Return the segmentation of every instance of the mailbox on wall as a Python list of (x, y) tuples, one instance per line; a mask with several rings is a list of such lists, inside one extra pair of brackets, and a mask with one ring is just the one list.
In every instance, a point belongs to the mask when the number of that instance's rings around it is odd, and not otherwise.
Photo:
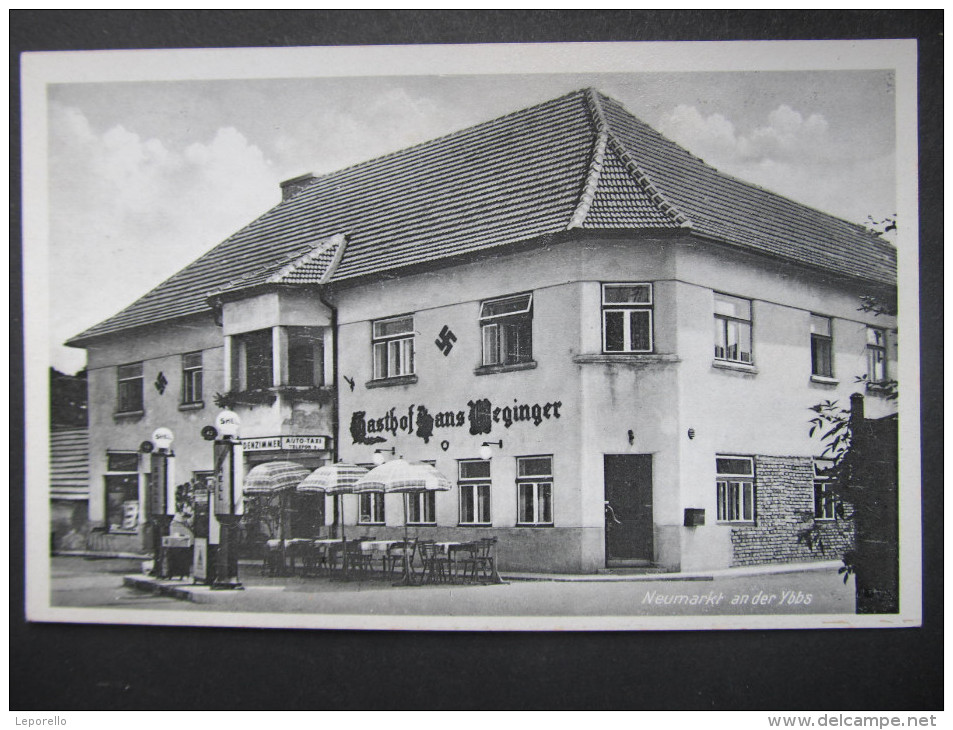
[(705, 526), (705, 510), (700, 508), (686, 508), (684, 511), (684, 526), (690, 527)]

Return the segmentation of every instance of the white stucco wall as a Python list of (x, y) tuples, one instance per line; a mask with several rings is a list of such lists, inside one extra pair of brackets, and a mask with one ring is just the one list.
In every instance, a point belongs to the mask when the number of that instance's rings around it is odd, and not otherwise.
[[(222, 331), (212, 322), (211, 313), (206, 317), (198, 317), (150, 328), (146, 331), (133, 331), (98, 341), (88, 349), (88, 371), (90, 462), (90, 521), (100, 524), (104, 518), (104, 479), (107, 450), (136, 451), (142, 441), (149, 440), (154, 430), (161, 426), (170, 428), (176, 437), (172, 447), (176, 454), (176, 479), (185, 482), (194, 471), (211, 469), (212, 446), (200, 437), (201, 427), (213, 423), (217, 411), (212, 400), (214, 393), (222, 390)], [(141, 416), (117, 416), (117, 365), (139, 361), (143, 363), (143, 389), (144, 411)], [(203, 407), (182, 406), (182, 354), (203, 351)], [(164, 393), (160, 394), (153, 385), (161, 371), (169, 382)], [(150, 471), (150, 457), (144, 454), (140, 459), (140, 471)]]
[[(859, 312), (860, 296), (871, 291), (807, 270), (722, 248), (681, 235), (630, 237), (587, 237), (429, 272), (329, 289), (327, 295), (338, 309), (339, 458), (356, 463), (372, 463), (375, 447), (391, 448), (409, 460), (430, 460), (456, 484), (458, 459), (478, 459), (481, 442), (503, 439), (491, 462), (492, 533), (507, 541), (509, 567), (592, 571), (604, 566), (604, 455), (609, 454), (652, 454), (655, 561), (669, 568), (694, 569), (726, 566), (731, 558), (730, 527), (716, 524), (715, 454), (818, 456), (822, 445), (808, 437), (809, 406), (830, 398), (846, 406), (866, 366), (866, 325), (888, 328), (888, 373), (896, 373), (896, 340), (894, 320)], [(106, 449), (135, 450), (160, 424), (175, 431), (179, 479), (211, 467), (211, 446), (199, 437), (200, 428), (214, 420), (213, 393), (226, 390), (222, 330), (208, 316), (113, 337), (90, 348), (91, 519), (101, 520)], [(533, 292), (533, 368), (481, 374), (480, 302), (522, 292)], [(644, 356), (613, 357), (602, 354), (601, 282), (650, 282), (653, 286), (654, 353)], [(277, 326), (328, 326), (332, 318), (314, 292), (268, 294), (225, 305), (224, 335)], [(414, 313), (416, 382), (376, 387), (372, 380), (371, 320)], [(724, 369), (713, 366), (713, 290), (753, 300), (753, 370)], [(554, 527), (517, 527), (516, 456), (553, 455)], [(274, 406), (241, 407), (244, 436), (331, 432), (331, 406), (288, 409), (280, 399)], [(392, 408), (398, 419), (421, 406), (431, 414), (454, 413), (453, 426), (436, 425), (428, 443), (412, 432), (368, 433), (387, 440), (373, 444), (354, 444), (349, 428), (353, 412), (365, 411), (365, 419), (382, 419)], [(468, 402), (488, 398), (493, 409), (522, 404), (549, 406), (551, 417), (540, 422), (492, 423), (491, 433), (470, 434)], [(834, 385), (811, 382), (810, 313), (833, 317)], [(144, 362), (145, 414), (139, 418), (115, 418), (117, 364)], [(205, 408), (180, 410), (181, 353), (204, 351)], [(457, 528), (459, 496), (455, 488), (436, 497), (438, 528)], [(401, 496), (386, 497), (386, 529), (403, 527)], [(891, 413), (894, 405), (873, 394), (867, 398), (868, 417)], [(447, 356), (433, 343), (445, 325), (458, 337)], [(685, 508), (705, 509), (705, 527), (683, 527)], [(357, 498), (343, 498), (346, 523), (357, 524)], [(151, 385), (160, 371), (171, 381), (162, 397)], [(330, 335), (324, 357), (329, 381), (332, 353)]]

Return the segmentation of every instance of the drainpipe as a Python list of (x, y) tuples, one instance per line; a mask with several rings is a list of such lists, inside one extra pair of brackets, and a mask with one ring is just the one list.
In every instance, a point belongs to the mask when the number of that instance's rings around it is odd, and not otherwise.
[(338, 313), (337, 308), (328, 302), (324, 295), (323, 289), (319, 288), (318, 293), (319, 301), (331, 311), (332, 346), (332, 382), (333, 388), (332, 411), (332, 457), (334, 462), (339, 461), (339, 428), (338, 363)]
[[(338, 372), (338, 313), (337, 308), (328, 302), (324, 295), (323, 288), (319, 287), (318, 292), (319, 301), (331, 311), (332, 346), (332, 376), (333, 394), (331, 406), (332, 410), (332, 463), (339, 461), (339, 395)], [(340, 522), (338, 526), (343, 532), (343, 506), (342, 495), (334, 495), (332, 508), (335, 514), (340, 513)]]

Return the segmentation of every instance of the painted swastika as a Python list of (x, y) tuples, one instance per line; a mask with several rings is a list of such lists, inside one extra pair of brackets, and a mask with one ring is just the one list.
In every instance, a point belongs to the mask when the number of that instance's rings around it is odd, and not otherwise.
[(457, 341), (457, 337), (447, 325), (444, 325), (440, 332), (438, 337), (435, 341), (435, 345), (443, 352), (444, 356), (448, 356), (453, 348), (453, 343)]

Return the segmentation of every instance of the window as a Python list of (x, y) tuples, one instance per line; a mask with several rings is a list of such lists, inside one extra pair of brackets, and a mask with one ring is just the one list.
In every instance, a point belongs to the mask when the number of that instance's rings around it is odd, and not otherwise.
[(886, 331), (878, 328), (867, 327), (867, 345), (866, 349), (867, 363), (867, 381), (873, 383), (881, 383), (887, 380), (886, 359)]
[(182, 357), (182, 378), (183, 386), (182, 403), (187, 404), (200, 403), (203, 399), (203, 391), (202, 352), (184, 354)]
[(517, 364), (532, 361), (532, 293), (484, 301), (481, 305), (480, 321), (482, 336), (483, 358), (481, 363), (485, 366)]
[(811, 341), (812, 375), (823, 377), (833, 377), (832, 358), (832, 318), (812, 314), (810, 319)]
[(132, 532), (136, 530), (139, 522), (139, 458), (137, 452), (107, 452), (107, 472), (104, 478), (106, 507), (105, 511), (107, 530), (114, 532)]
[(751, 301), (719, 293), (714, 293), (715, 359), (752, 364)]
[(384, 492), (368, 492), (360, 494), (360, 502), (359, 523), (364, 524), (385, 524), (384, 509)]
[(603, 349), (604, 353), (644, 353), (651, 352), (653, 348), (653, 293), (651, 284), (602, 284)]
[(414, 374), (414, 315), (408, 315), (372, 322), (373, 366), (373, 379), (381, 379)]
[(553, 525), (552, 487), (552, 456), (547, 456), (517, 457), (518, 525)]
[(833, 462), (829, 460), (819, 460), (814, 460), (814, 480), (813, 484), (814, 500), (814, 518), (820, 520), (832, 520), (836, 518), (836, 501), (832, 489), (830, 477), (830, 471), (833, 466)]
[(490, 461), (478, 460), (459, 461), (458, 467), (459, 471), (460, 515), (460, 524), (475, 525), (487, 525), (491, 524), (490, 509)]
[(297, 386), (318, 386), (324, 384), (324, 353), (323, 330), (319, 328), (303, 327), (287, 327), (288, 343), (288, 385)]
[(753, 460), (749, 457), (724, 457), (716, 457), (717, 481), (717, 520), (721, 522), (754, 522), (754, 478)]
[(436, 522), (435, 513), (435, 491), (426, 491), (424, 492), (408, 494), (408, 524), (433, 524)]
[(143, 410), (143, 364), (141, 362), (118, 366), (118, 411), (122, 413), (139, 412)]
[(273, 376), (273, 336), (271, 328), (237, 335), (233, 339), (233, 360), (234, 386), (239, 390), (259, 390), (272, 387), (274, 383)]

